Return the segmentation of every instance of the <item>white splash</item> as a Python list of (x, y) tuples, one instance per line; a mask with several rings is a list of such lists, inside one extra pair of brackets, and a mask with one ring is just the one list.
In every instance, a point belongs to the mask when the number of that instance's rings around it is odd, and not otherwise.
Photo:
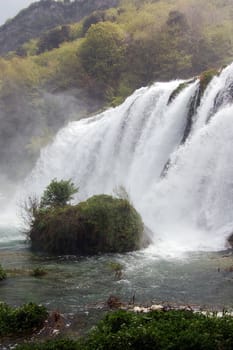
[[(168, 101), (171, 94), (182, 82), (157, 83), (150, 87), (139, 89), (120, 106), (109, 110), (95, 117), (71, 123), (58, 133), (53, 143), (42, 151), (36, 166), (26, 181), (27, 192), (40, 194), (52, 179), (72, 179), (81, 190), (76, 200), (81, 200), (98, 193), (112, 193), (117, 186), (122, 185), (126, 188), (134, 205), (141, 214), (145, 223), (153, 231), (154, 247), (156, 251), (166, 252), (198, 250), (216, 250), (224, 248), (227, 237), (233, 229), (233, 109), (231, 103), (232, 98), (229, 87), (233, 84), (233, 65), (231, 65), (210, 83), (193, 118), (193, 124), (189, 136), (183, 145), (182, 142), (188, 119), (190, 103), (199, 88), (199, 81), (192, 82), (168, 105)], [(225, 96), (217, 106), (216, 102), (221, 93)], [(228, 94), (223, 93), (227, 90)]]

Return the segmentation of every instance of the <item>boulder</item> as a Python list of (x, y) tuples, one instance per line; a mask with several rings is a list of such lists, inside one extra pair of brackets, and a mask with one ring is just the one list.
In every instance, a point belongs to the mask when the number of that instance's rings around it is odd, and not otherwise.
[(34, 219), (29, 235), (33, 249), (49, 253), (58, 254), (91, 255), (101, 253), (121, 253), (136, 250), (141, 248), (142, 242), (145, 244), (143, 233), (144, 227), (140, 216), (132, 205), (125, 199), (114, 198), (108, 195), (98, 195), (92, 197), (86, 201), (74, 206), (68, 206), (39, 210)]

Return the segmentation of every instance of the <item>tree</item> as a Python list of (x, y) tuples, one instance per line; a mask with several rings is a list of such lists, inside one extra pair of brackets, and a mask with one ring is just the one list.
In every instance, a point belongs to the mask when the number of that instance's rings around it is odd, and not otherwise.
[(59, 47), (61, 43), (65, 42), (70, 40), (70, 27), (66, 25), (64, 25), (60, 27), (57, 27), (47, 32), (45, 32), (39, 40), (38, 45), (38, 54), (40, 54), (46, 51), (48, 51)]
[(84, 19), (83, 24), (83, 35), (85, 35), (90, 27), (92, 26), (90, 25), (96, 24), (100, 22), (104, 22), (105, 20), (105, 12), (103, 11), (96, 11)]
[(78, 189), (71, 180), (72, 179), (67, 180), (63, 180), (57, 181), (57, 179), (53, 179), (49, 185), (48, 185), (43, 194), (41, 200), (40, 204), (40, 208), (53, 207), (59, 207), (67, 205), (69, 201), (73, 199), (73, 195), (78, 192)]
[(107, 86), (113, 86), (118, 84), (124, 61), (125, 47), (125, 35), (118, 25), (110, 22), (100, 22), (96, 24), (92, 24), (87, 33), (84, 41), (79, 51), (79, 55), (82, 66), (87, 74), (104, 88)]

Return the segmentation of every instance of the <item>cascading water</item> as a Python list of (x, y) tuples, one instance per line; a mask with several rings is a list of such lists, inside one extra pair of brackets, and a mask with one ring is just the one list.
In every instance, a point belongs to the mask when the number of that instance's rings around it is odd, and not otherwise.
[(40, 194), (52, 179), (72, 179), (80, 189), (77, 200), (81, 200), (98, 193), (112, 193), (117, 186), (123, 185), (129, 194), (133, 204), (141, 214), (145, 223), (153, 233), (155, 250), (173, 251), (204, 250), (215, 250), (224, 248), (226, 237), (233, 229), (233, 166), (231, 162), (233, 155), (233, 113), (232, 96), (230, 87), (233, 82), (233, 65), (230, 65), (211, 81), (202, 97), (199, 108), (193, 111), (189, 132), (184, 142), (184, 135), (190, 115), (190, 105), (199, 90), (199, 80), (190, 83), (168, 104), (169, 98), (174, 90), (180, 85), (181, 81), (154, 84), (150, 87), (139, 89), (120, 106), (91, 118), (71, 123), (58, 133), (53, 143), (42, 151), (36, 166), (26, 181), (27, 192)]

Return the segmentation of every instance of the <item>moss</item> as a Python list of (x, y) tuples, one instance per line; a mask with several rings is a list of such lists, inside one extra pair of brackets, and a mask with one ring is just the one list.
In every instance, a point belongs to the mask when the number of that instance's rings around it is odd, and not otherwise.
[(138, 249), (140, 248), (143, 230), (143, 224), (140, 216), (129, 202), (125, 199), (121, 199), (106, 195), (92, 196), (88, 201), (82, 202), (75, 206), (66, 206), (62, 208), (52, 208), (40, 211), (36, 215), (34, 222), (29, 235), (33, 249), (56, 254), (75, 254), (88, 255), (92, 254), (116, 252), (121, 253)]
[(172, 93), (169, 98), (168, 104), (172, 102), (175, 98), (176, 97), (178, 96), (180, 92), (184, 90), (188, 85), (186, 82), (184, 83), (179, 84), (179, 85)]
[[(211, 69), (201, 73), (200, 77), (199, 75), (200, 85), (200, 94), (199, 99), (203, 95), (207, 87), (210, 82), (214, 77), (215, 76), (219, 74), (219, 70), (215, 69)], [(194, 82), (194, 79), (187, 81), (180, 84), (178, 86), (171, 94), (168, 100), (168, 106), (187, 86), (193, 82)]]
[(34, 332), (34, 331), (42, 326), (48, 315), (45, 306), (39, 306), (33, 303), (26, 304), (20, 307), (16, 308), (11, 307), (4, 303), (0, 303), (0, 337), (8, 336), (13, 335), (22, 335), (28, 333)]
[(215, 76), (219, 74), (219, 71), (216, 69), (211, 69), (209, 70), (204, 72), (199, 76), (200, 84), (200, 92), (201, 96), (203, 95), (208, 85)]
[(168, 100), (168, 106), (180, 93), (180, 92), (184, 90), (190, 83), (190, 80), (189, 82), (185, 82), (178, 85), (178, 86), (171, 94)]
[(5, 271), (3, 269), (1, 265), (0, 266), (0, 281), (4, 280), (4, 278), (5, 280), (7, 276)]

